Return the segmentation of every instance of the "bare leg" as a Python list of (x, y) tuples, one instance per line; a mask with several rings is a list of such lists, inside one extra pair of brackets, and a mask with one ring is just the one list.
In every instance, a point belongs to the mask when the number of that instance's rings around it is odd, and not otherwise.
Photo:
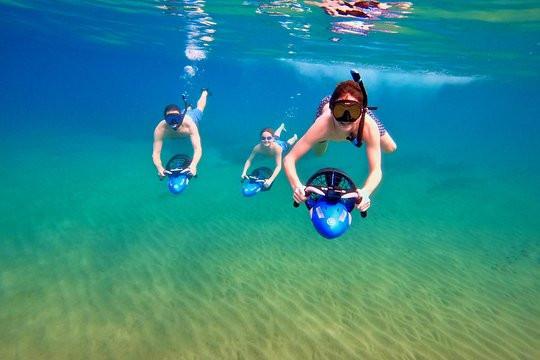
[(381, 136), (380, 140), (381, 148), (384, 152), (391, 153), (396, 151), (397, 150), (397, 146), (396, 144), (388, 132), (386, 131), (384, 135)]
[(198, 109), (202, 112), (203, 112), (206, 106), (207, 99), (208, 95), (208, 91), (207, 90), (203, 90), (199, 99), (197, 102), (197, 109)]
[(275, 130), (273, 135), (275, 136), (273, 137), (279, 138), (281, 134), (282, 131), (286, 131), (285, 126), (284, 122), (283, 124), (282, 122), (281, 125)]
[(287, 143), (291, 146), (296, 142), (298, 138), (297, 134), (293, 134), (295, 135), (288, 140), (287, 139)]
[(313, 152), (318, 156), (322, 156), (326, 151), (328, 146), (328, 142), (326, 141), (315, 144), (312, 148)]

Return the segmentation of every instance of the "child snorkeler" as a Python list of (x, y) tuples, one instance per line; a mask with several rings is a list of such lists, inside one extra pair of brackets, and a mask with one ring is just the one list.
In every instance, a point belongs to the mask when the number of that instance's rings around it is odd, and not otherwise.
[(265, 188), (269, 188), (281, 170), (282, 164), (282, 157), (291, 147), (297, 140), (297, 134), (285, 141), (279, 139), (282, 131), (286, 131), (284, 123), (283, 123), (274, 131), (270, 128), (263, 129), (260, 134), (260, 143), (254, 146), (252, 151), (245, 163), (242, 173), (241, 178), (248, 178), (247, 172), (251, 165), (253, 159), (258, 153), (270, 157), (275, 157), (276, 165), (272, 174), (269, 178), (265, 180), (264, 185)]

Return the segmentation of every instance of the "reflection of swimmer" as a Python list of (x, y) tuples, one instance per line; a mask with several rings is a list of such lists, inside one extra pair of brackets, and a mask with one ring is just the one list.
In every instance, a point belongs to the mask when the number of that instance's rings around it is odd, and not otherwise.
[(381, 159), (381, 149), (387, 152), (394, 152), (397, 147), (390, 135), (372, 113), (368, 111), (367, 95), (359, 74), (351, 70), (354, 80), (345, 81), (338, 84), (330, 98), (321, 103), (314, 123), (298, 141), (284, 160), (284, 168), (293, 191), (293, 198), (298, 203), (306, 201), (305, 188), (301, 182), (296, 170), (296, 162), (312, 148), (316, 154), (322, 155), (326, 150), (328, 140), (335, 141), (349, 141), (359, 148), (364, 142), (368, 161), (369, 173), (362, 188), (357, 191), (362, 200), (358, 207), (361, 211), (366, 211), (371, 203), (369, 197), (379, 184), (382, 178)]
[(322, 8), (327, 14), (331, 16), (372, 18), (373, 17), (379, 15), (384, 11), (388, 11), (393, 7), (402, 10), (409, 10), (413, 4), (409, 2), (390, 2), (368, 1), (352, 1), (352, 2), (341, 0), (324, 0), (321, 2), (309, 1), (305, 1), (306, 4)]
[(189, 136), (193, 147), (193, 157), (191, 163), (188, 168), (192, 176), (197, 175), (197, 166), (202, 154), (202, 147), (198, 129), (198, 125), (202, 117), (206, 104), (208, 93), (204, 88), (197, 103), (197, 107), (193, 110), (185, 101), (185, 108), (182, 112), (177, 105), (172, 104), (165, 107), (164, 114), (164, 119), (159, 122), (154, 131), (153, 153), (152, 158), (157, 170), (159, 176), (163, 177), (171, 173), (163, 167), (161, 159), (161, 152), (164, 138), (178, 138)]
[(368, 31), (375, 25), (371, 24), (367, 24), (361, 21), (348, 21), (336, 22), (332, 24), (331, 31), (336, 33), (343, 34), (367, 35)]
[(296, 134), (288, 140), (284, 141), (279, 139), (281, 132), (285, 130), (285, 125), (282, 123), (275, 132), (269, 128), (263, 129), (260, 134), (261, 139), (259, 144), (255, 145), (251, 153), (245, 163), (242, 173), (241, 178), (247, 178), (247, 173), (254, 157), (258, 154), (260, 154), (275, 158), (276, 164), (275, 168), (271, 176), (265, 180), (264, 185), (265, 188), (269, 188), (281, 170), (282, 164), (282, 155), (286, 153), (297, 140), (297, 136)]
[(333, 16), (346, 16), (367, 18), (370, 16), (360, 8), (357, 8), (353, 5), (347, 2), (339, 0), (324, 0), (321, 2), (309, 1), (305, 1), (306, 4), (321, 7), (328, 15)]

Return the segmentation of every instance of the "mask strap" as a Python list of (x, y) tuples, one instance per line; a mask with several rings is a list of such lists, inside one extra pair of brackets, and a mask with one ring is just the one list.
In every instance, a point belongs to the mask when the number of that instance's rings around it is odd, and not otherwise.
[[(363, 130), (365, 121), (366, 108), (364, 107), (362, 110), (362, 112), (357, 132), (355, 139), (354, 145), (357, 147), (361, 147), (362, 145)], [(349, 140), (352, 141), (352, 136), (348, 137)]]

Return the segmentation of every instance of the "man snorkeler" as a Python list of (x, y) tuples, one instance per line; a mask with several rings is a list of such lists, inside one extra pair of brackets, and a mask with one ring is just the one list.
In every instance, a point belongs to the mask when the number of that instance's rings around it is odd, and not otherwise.
[(337, 141), (343, 141), (348, 140), (358, 147), (365, 143), (369, 172), (364, 184), (357, 191), (362, 200), (357, 206), (362, 213), (371, 206), (370, 196), (377, 187), (382, 179), (381, 161), (381, 149), (386, 152), (394, 152), (397, 148), (396, 144), (382, 124), (368, 108), (367, 101), (367, 94), (357, 72), (351, 70), (354, 80), (345, 81), (338, 84), (331, 96), (324, 98), (321, 102), (314, 123), (298, 141), (284, 160), (284, 166), (287, 177), (292, 188), (294, 201), (299, 203), (306, 201), (305, 187), (299, 179), (296, 169), (296, 162), (312, 148), (317, 155), (321, 155), (326, 152), (328, 140)]
[(282, 155), (286, 153), (297, 140), (297, 136), (296, 134), (286, 141), (280, 140), (281, 132), (285, 130), (285, 126), (283, 123), (274, 131), (270, 128), (263, 129), (260, 133), (260, 143), (254, 146), (251, 153), (245, 163), (241, 176), (241, 179), (248, 178), (247, 172), (251, 165), (252, 161), (257, 154), (261, 154), (270, 157), (274, 157), (276, 165), (272, 174), (263, 184), (265, 188), (269, 188), (281, 170), (282, 166)]
[(185, 108), (182, 112), (178, 106), (174, 104), (167, 105), (164, 110), (164, 119), (159, 122), (154, 131), (154, 136), (152, 158), (160, 179), (171, 173), (164, 168), (161, 159), (161, 154), (164, 138), (181, 138), (189, 136), (193, 147), (193, 155), (191, 163), (188, 168), (192, 176), (197, 175), (197, 167), (202, 155), (202, 150), (201, 141), (198, 129), (198, 125), (203, 116), (203, 112), (206, 106), (208, 91), (203, 89), (197, 103), (197, 107), (193, 110), (187, 102), (185, 96), (183, 96)]

